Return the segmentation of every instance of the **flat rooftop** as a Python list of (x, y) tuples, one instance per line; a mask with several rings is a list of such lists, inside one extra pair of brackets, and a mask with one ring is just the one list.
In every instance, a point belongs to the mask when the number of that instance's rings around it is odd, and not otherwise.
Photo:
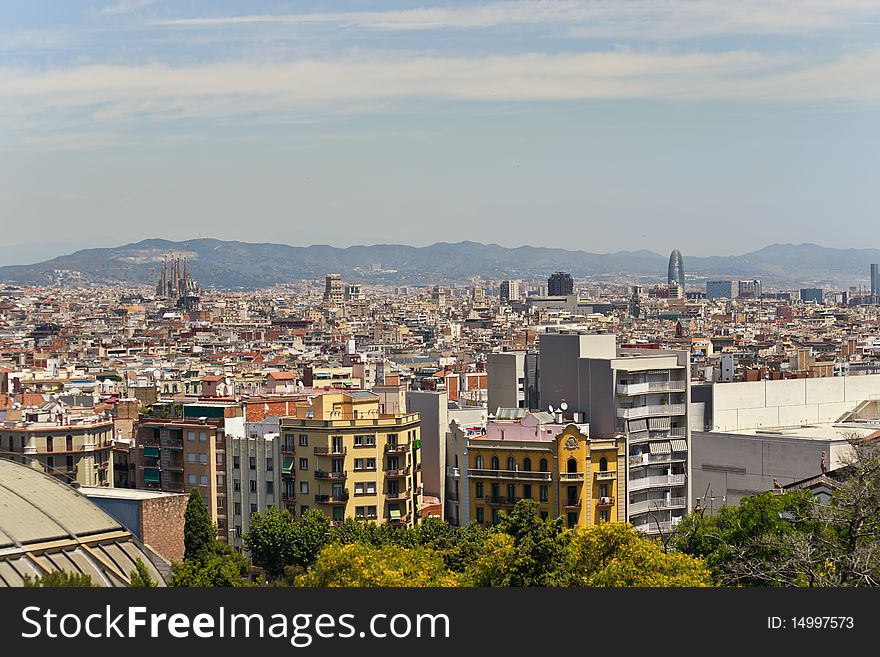
[(823, 441), (834, 440), (845, 441), (847, 434), (856, 433), (862, 436), (866, 436), (877, 431), (880, 426), (870, 426), (863, 423), (816, 423), (794, 427), (767, 427), (727, 431), (720, 431), (712, 433), (724, 433), (740, 435), (747, 435), (765, 437), (776, 437)]
[(81, 486), (77, 490), (83, 495), (89, 497), (96, 497), (112, 499), (122, 499), (137, 500), (152, 499), (183, 495), (187, 493), (179, 493), (133, 489), (105, 487)]

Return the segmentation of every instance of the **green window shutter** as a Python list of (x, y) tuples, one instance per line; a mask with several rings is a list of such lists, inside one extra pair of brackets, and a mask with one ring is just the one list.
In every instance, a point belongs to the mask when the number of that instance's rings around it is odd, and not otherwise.
[(145, 447), (143, 453), (145, 457), (155, 458), (159, 458), (160, 453), (158, 447)]
[(294, 462), (294, 457), (284, 457), (282, 467), (282, 474), (291, 474), (293, 470)]
[(160, 470), (152, 468), (144, 468), (144, 479), (145, 483), (160, 483)]

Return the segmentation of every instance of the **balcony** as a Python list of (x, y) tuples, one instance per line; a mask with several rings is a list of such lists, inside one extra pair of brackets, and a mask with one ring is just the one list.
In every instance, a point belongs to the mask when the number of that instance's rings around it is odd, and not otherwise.
[(486, 503), (491, 506), (513, 506), (518, 501), (523, 498), (515, 497), (492, 496), (488, 496), (484, 499)]
[(346, 492), (342, 494), (334, 496), (335, 495), (317, 494), (314, 496), (315, 502), (321, 504), (338, 505), (347, 503), (349, 496)]
[(390, 492), (385, 494), (386, 500), (401, 500), (409, 498), (411, 495), (411, 491), (408, 489), (404, 491), (400, 491), (392, 493)]
[(163, 448), (178, 449), (183, 449), (183, 439), (181, 438), (163, 437), (161, 440), (161, 445)]
[(454, 467), (446, 467), (446, 476), (454, 478), (460, 478), (461, 475), (460, 468)]
[(411, 468), (407, 467), (402, 469), (385, 469), (384, 472), (385, 476), (389, 478), (401, 478), (409, 476)]
[(672, 498), (650, 499), (637, 502), (631, 502), (628, 506), (628, 510), (630, 514), (635, 514), (644, 513), (650, 511), (666, 510), (674, 508), (683, 508), (687, 506), (686, 498), (680, 497)]
[(631, 466), (643, 466), (658, 463), (681, 462), (686, 461), (687, 456), (683, 453), (674, 453), (670, 454), (643, 454), (629, 458), (629, 462)]
[(654, 476), (649, 476), (630, 480), (629, 487), (630, 491), (641, 490), (653, 487), (662, 487), (683, 486), (686, 482), (686, 474), (674, 474), (676, 475)]
[(568, 509), (580, 508), (580, 500), (577, 498), (568, 498), (563, 501), (562, 506), (563, 508)]
[(331, 480), (342, 480), (346, 479), (347, 475), (347, 471), (335, 471), (331, 472), (320, 470), (316, 470), (314, 473), (314, 479)]
[(489, 478), (510, 479), (547, 481), (551, 481), (551, 472), (545, 472), (532, 471), (502, 470), (471, 469), (468, 473), (468, 477), (477, 478)]
[(687, 383), (683, 380), (669, 381), (647, 382), (629, 384), (617, 384), (617, 394), (624, 395), (631, 395), (670, 392), (685, 392)]
[(666, 405), (652, 405), (636, 406), (628, 408), (620, 407), (617, 410), (617, 417), (625, 419), (635, 419), (656, 416), (684, 415), (687, 411), (686, 404), (668, 404)]
[(583, 482), (585, 478), (585, 472), (563, 472), (565, 473), (560, 473), (559, 478), (561, 482)]
[(603, 496), (596, 499), (596, 503), (598, 507), (609, 507), (614, 505), (614, 498), (607, 496)]
[(346, 447), (333, 446), (329, 447), (325, 446), (315, 446), (313, 449), (314, 454), (320, 456), (344, 456), (347, 452)]
[(406, 516), (402, 516), (398, 518), (388, 518), (386, 522), (392, 526), (405, 526), (409, 524), (409, 517), (407, 514)]
[(617, 473), (615, 469), (610, 471), (599, 471), (595, 472), (595, 480), (600, 481), (612, 481), (617, 479)]
[(399, 444), (386, 444), (384, 450), (386, 454), (404, 454), (410, 452), (410, 447), (408, 443), (403, 443)]
[(281, 497), (283, 501), (296, 501), (296, 495), (295, 491), (282, 491)]
[(283, 443), (280, 450), (282, 453), (289, 454), (295, 454), (295, 445), (292, 443)]
[(184, 461), (180, 459), (169, 458), (168, 456), (164, 455), (161, 459), (161, 466), (164, 468), (174, 469), (178, 470), (182, 470), (184, 466)]
[(634, 525), (634, 528), (649, 535), (656, 535), (662, 532), (667, 532), (672, 530), (678, 522), (671, 521), (650, 521), (650, 522)]

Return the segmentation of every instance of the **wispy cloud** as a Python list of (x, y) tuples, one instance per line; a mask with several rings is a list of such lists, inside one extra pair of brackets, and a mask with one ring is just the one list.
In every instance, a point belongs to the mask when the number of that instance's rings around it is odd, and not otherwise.
[(119, 2), (104, 7), (95, 11), (94, 15), (99, 17), (120, 15), (135, 12), (148, 7), (156, 2), (156, 0), (120, 0)]
[(290, 25), (326, 23), (380, 30), (484, 29), (506, 25), (542, 24), (566, 25), (573, 29), (572, 35), (629, 36), (680, 38), (704, 35), (747, 33), (763, 34), (809, 32), (869, 23), (880, 17), (880, 6), (873, 0), (776, 0), (623, 0), (614, 3), (600, 0), (505, 0), (498, 2), (452, 6), (412, 8), (407, 10), (215, 16), (186, 18), (157, 21), (155, 25), (185, 27), (207, 27), (273, 24)]
[(217, 121), (279, 116), (279, 122), (305, 121), (346, 103), (355, 108), (374, 103), (419, 99), (476, 102), (522, 102), (573, 101), (597, 99), (732, 100), (751, 102), (844, 102), (880, 104), (880, 48), (817, 62), (805, 55), (770, 55), (748, 51), (686, 54), (628, 51), (583, 54), (496, 56), (473, 58), (405, 57), (390, 55), (323, 60), (303, 60), (279, 64), (237, 62), (175, 68), (163, 65), (125, 66), (85, 66), (42, 72), (0, 69), (0, 124), (26, 123), (47, 115), (56, 123), (67, 117), (82, 129), (128, 122)]

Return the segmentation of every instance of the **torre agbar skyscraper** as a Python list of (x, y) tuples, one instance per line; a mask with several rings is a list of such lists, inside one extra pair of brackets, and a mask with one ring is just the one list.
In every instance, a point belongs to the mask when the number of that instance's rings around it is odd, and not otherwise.
[(671, 286), (673, 283), (677, 284), (680, 289), (684, 289), (685, 279), (683, 261), (681, 253), (677, 250), (673, 250), (670, 256), (668, 267), (668, 282)]

